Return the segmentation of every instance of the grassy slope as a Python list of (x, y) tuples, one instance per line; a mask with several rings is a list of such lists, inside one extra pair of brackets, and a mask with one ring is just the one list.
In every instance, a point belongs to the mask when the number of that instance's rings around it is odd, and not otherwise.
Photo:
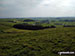
[[(9, 23), (7, 22), (3, 23), (5, 22), (0, 22), (0, 32), (1, 30), (0, 35), (0, 56), (59, 56), (57, 53), (57, 52), (62, 51), (75, 51), (75, 29), (74, 27), (68, 28), (62, 28), (58, 29), (60, 28), (48, 29), (34, 31), (30, 30), (23, 30), (12, 28), (12, 25), (15, 23)], [(73, 56), (71, 55), (66, 55), (67, 56)], [(62, 56), (66, 56), (64, 55), (62, 55)]]

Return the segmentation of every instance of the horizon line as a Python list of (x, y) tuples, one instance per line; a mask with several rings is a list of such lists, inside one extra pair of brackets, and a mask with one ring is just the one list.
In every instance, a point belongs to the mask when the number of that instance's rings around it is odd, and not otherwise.
[[(0, 17), (1, 18), (40, 18), (38, 17)], [(60, 16), (63, 17), (75, 17), (75, 16)], [(58, 18), (56, 17), (51, 17), (54, 18)], [(39, 17), (42, 18), (44, 17)]]

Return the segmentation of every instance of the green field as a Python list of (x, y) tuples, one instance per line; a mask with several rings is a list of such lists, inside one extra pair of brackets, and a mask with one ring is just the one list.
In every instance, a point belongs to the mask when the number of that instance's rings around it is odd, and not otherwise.
[[(75, 25), (75, 22), (69, 22), (71, 23), (67, 22), (61, 22), (55, 21), (57, 22), (52, 22), (49, 24), (41, 24), (44, 26), (50, 25), (54, 25), (57, 27), (55, 28), (51, 28), (40, 30), (25, 30), (13, 28), (13, 25), (20, 23), (26, 23), (22, 21), (25, 19), (21, 20), (22, 19), (0, 19), (0, 56), (61, 56), (57, 53), (59, 52), (66, 51), (75, 51), (75, 27), (63, 27), (63, 25), (56, 25), (53, 23), (62, 23), (70, 25)], [(60, 55), (63, 56), (75, 56), (75, 55)], [(29, 24), (33, 24), (35, 22), (28, 22)], [(15, 21), (17, 22), (14, 22)]]

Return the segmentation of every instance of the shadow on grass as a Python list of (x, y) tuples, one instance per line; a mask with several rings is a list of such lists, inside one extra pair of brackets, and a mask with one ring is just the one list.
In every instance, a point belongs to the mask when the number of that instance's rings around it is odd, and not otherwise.
[(24, 24), (17, 24), (12, 27), (19, 29), (32, 30), (40, 30), (50, 28), (56, 28), (56, 26), (48, 26), (44, 27), (40, 25), (36, 25)]

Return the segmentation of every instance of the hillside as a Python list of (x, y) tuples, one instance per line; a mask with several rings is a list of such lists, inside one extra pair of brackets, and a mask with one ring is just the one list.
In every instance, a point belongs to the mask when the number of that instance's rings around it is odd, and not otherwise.
[[(58, 53), (58, 52), (63, 51), (75, 51), (75, 27), (61, 27), (51, 28), (40, 30), (34, 30), (36, 31), (30, 30), (25, 30), (13, 28), (13, 24), (14, 25), (18, 23), (24, 23), (19, 21), (18, 22), (14, 23), (16, 22), (1, 21), (3, 22), (0, 22), (0, 56), (60, 56)], [(61, 55), (64, 56), (75, 56), (75, 55)]]

